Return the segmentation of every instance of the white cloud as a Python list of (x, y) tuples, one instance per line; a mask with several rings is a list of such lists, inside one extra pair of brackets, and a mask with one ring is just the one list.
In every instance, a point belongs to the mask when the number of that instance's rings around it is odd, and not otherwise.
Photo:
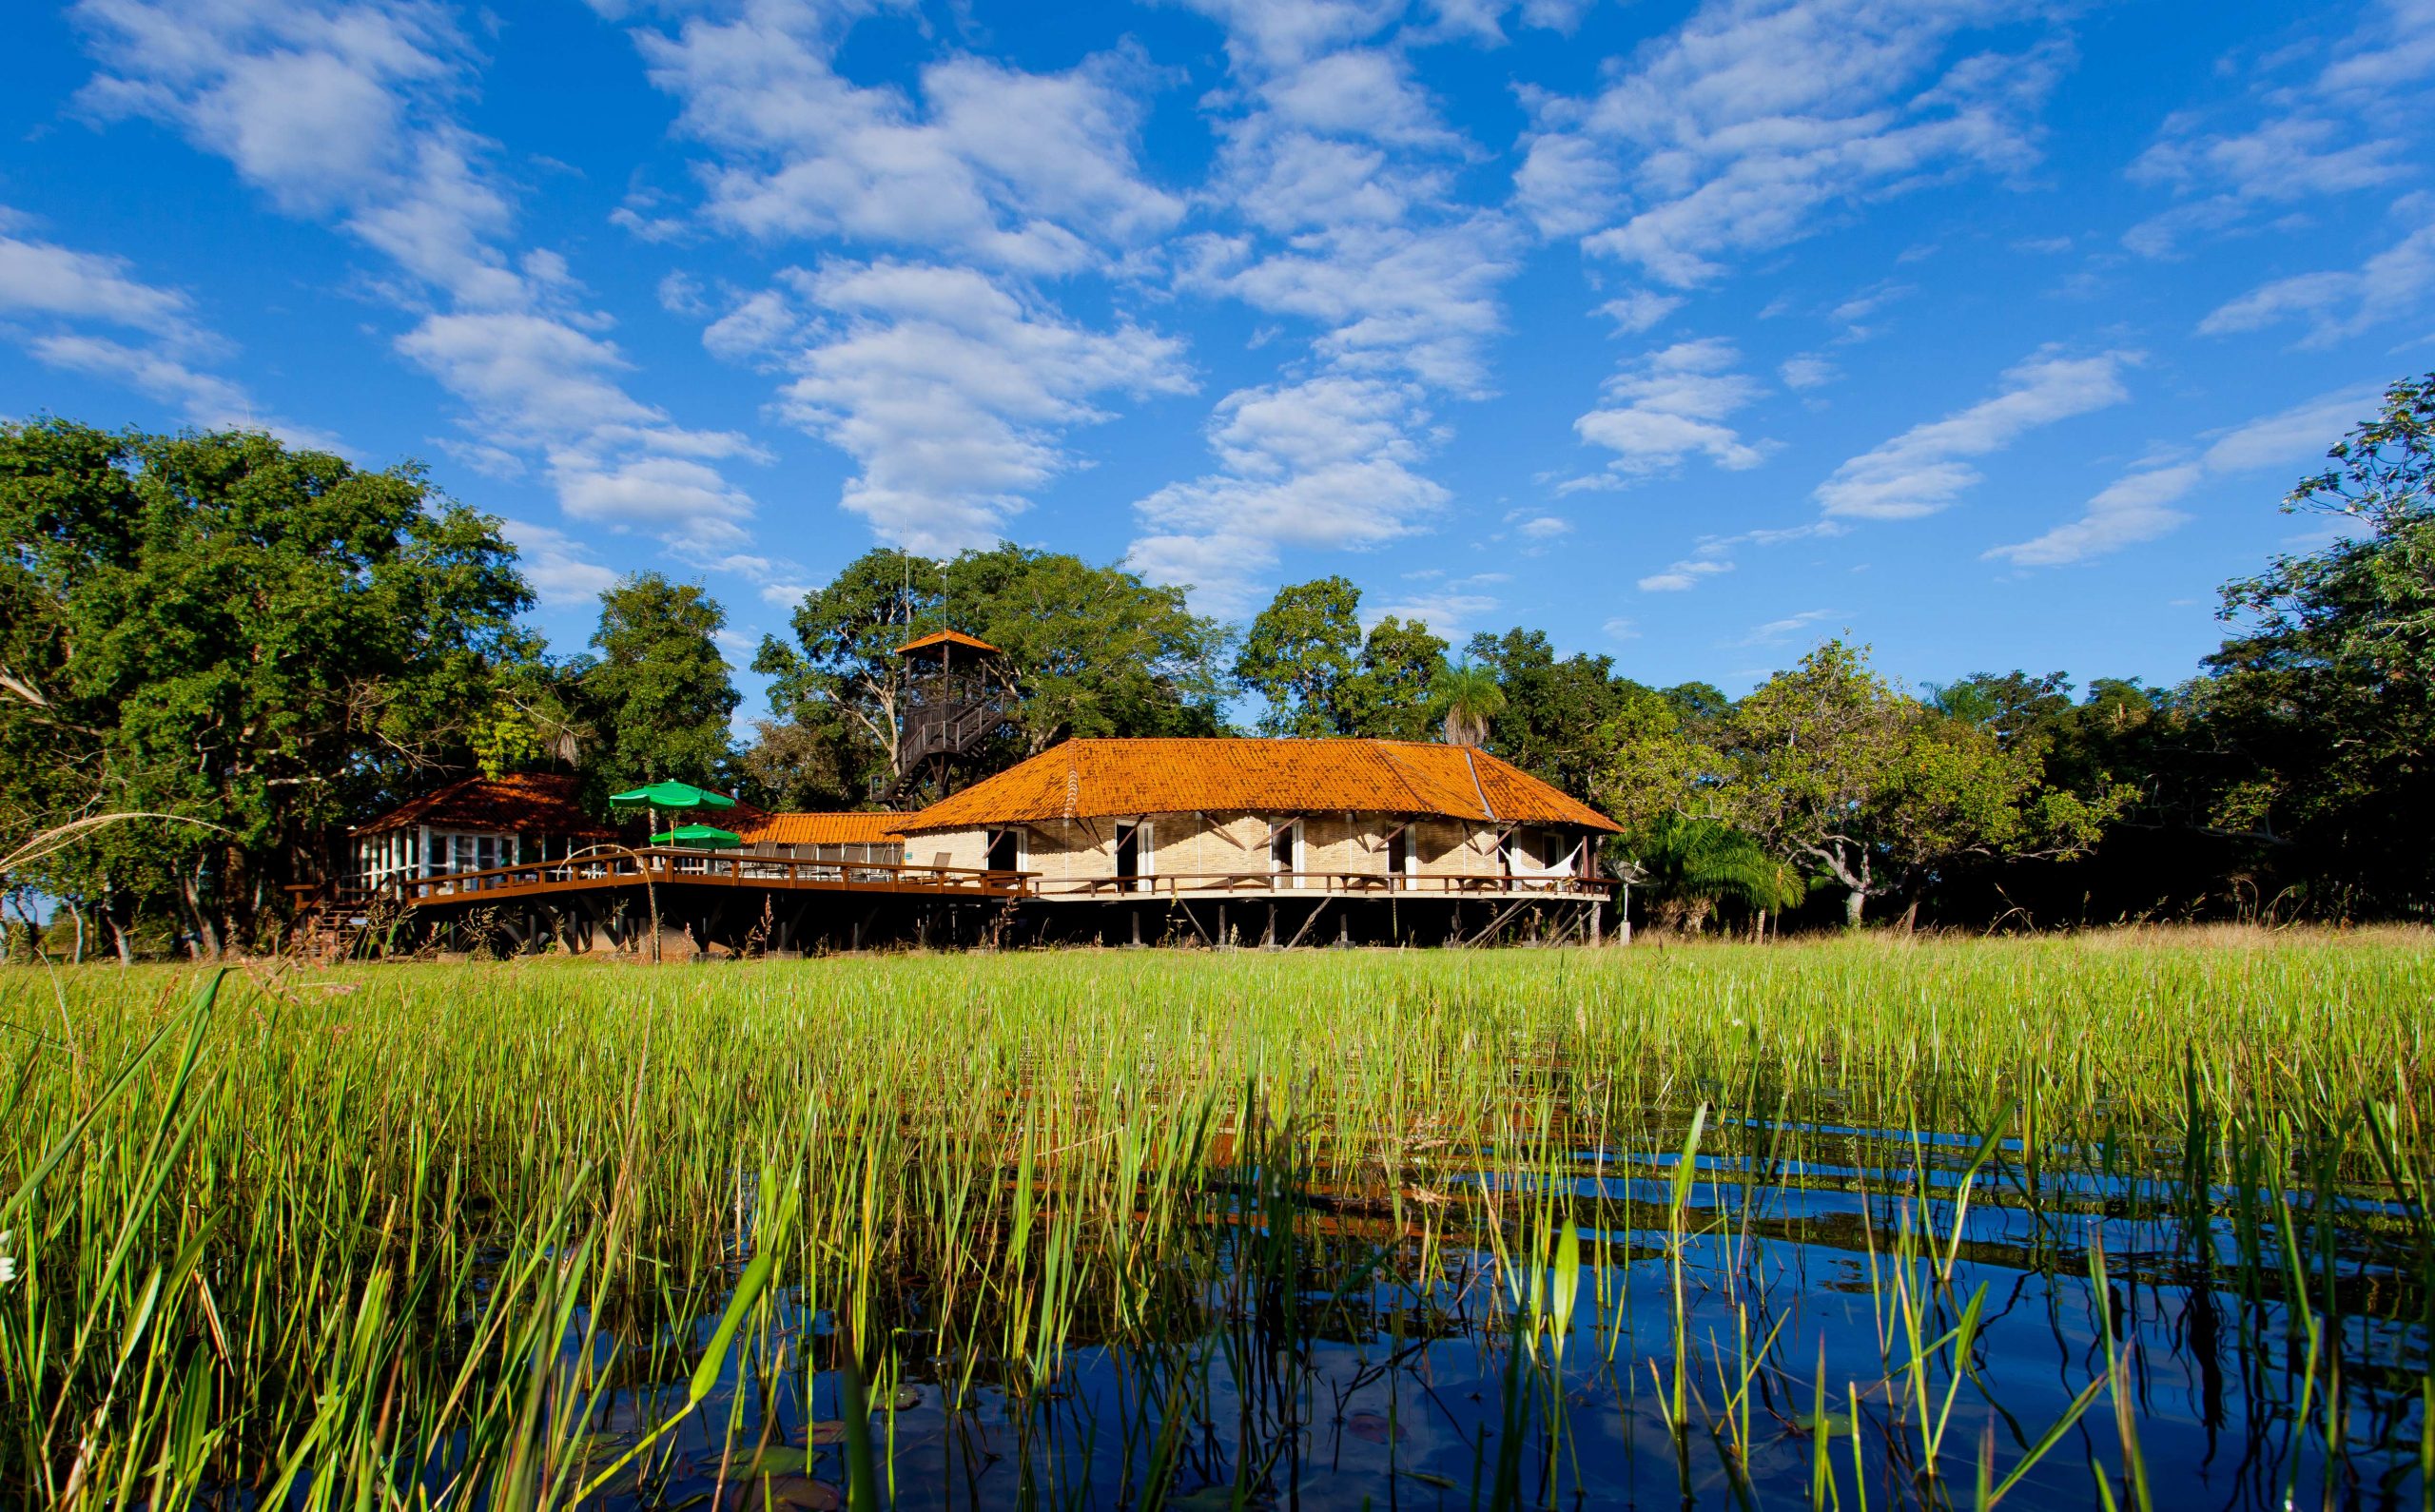
[(1399, 370), (1425, 383), (1468, 396), (1486, 391), (1485, 345), (1504, 324), (1496, 292), (1513, 270), (1516, 247), (1510, 225), (1496, 216), (1483, 215), (1422, 228), (1353, 224), (1295, 237), (1284, 247), (1263, 256), (1244, 242), (1204, 238), (1190, 246), (1179, 279), (1184, 287), (1233, 296), (1260, 310), (1307, 318), (1328, 328), (1314, 344), (1320, 355), (1348, 369), (1376, 373)]
[(1779, 368), (1779, 377), (1787, 388), (1802, 392), (1835, 382), (1841, 376), (1840, 370), (1830, 361), (1809, 354), (1786, 359)]
[(37, 337), (28, 343), (29, 352), (47, 365), (115, 382), (174, 408), (185, 421), (204, 429), (266, 430), (296, 445), (336, 451), (339, 443), (325, 433), (295, 425), (262, 412), (241, 385), (216, 375), (196, 370), (162, 349), (131, 346), (106, 338), (78, 334)]
[(1364, 620), (1373, 625), (1378, 618), (1393, 616), (1409, 624), (1424, 624), (1430, 631), (1455, 644), (1501, 605), (1497, 595), (1476, 591), (1471, 580), (1449, 584), (1437, 591), (1408, 593), (1378, 605), (1373, 612), (1365, 611)]
[(1744, 546), (1772, 547), (1804, 539), (1832, 538), (1847, 533), (1850, 528), (1840, 520), (1823, 519), (1794, 527), (1756, 529), (1728, 535), (1704, 535), (1696, 542), (1690, 557), (1673, 563), (1664, 571), (1639, 579), (1637, 586), (1645, 591), (1687, 591), (1709, 577), (1735, 571), (1734, 554)]
[(2276, 76), (2282, 63), (2316, 51), (2308, 44), (2272, 53), (2239, 105), (2233, 130), (2208, 130), (2205, 110), (2175, 112), (2126, 172), (2133, 182), (2168, 188), (2184, 202), (2138, 223), (2123, 238), (2124, 246), (2144, 257), (2172, 257), (2190, 237), (2246, 226), (2260, 209), (2385, 186), (2415, 173), (2424, 151), (2394, 127), (2425, 118), (2429, 104), (2424, 84), (2435, 71), (2435, 15), (2419, 0), (2396, 0), (2367, 9), (2362, 23), (2331, 48), (2331, 60), (2312, 78), (2295, 82)]
[(2076, 564), (2167, 533), (2188, 520), (2188, 513), (2172, 507), (2207, 481), (2273, 466), (2299, 465), (2311, 456), (2320, 456), (2377, 401), (2373, 390), (2351, 390), (2324, 397), (2250, 422), (2216, 437), (2192, 460), (2159, 460), (2133, 470), (2091, 497), (2082, 516), (2026, 541), (1996, 547), (1982, 554), (2008, 560), (2020, 568)]
[(1637, 580), (1636, 586), (1643, 591), (1687, 591), (1704, 578), (1735, 571), (1735, 564), (1728, 560), (1695, 557), (1675, 562), (1663, 572), (1644, 576)]
[(1603, 386), (1603, 406), (1577, 418), (1574, 428), (1584, 440), (1619, 454), (1603, 474), (1568, 481), (1562, 490), (1621, 486), (1643, 476), (1676, 467), (1692, 455), (1705, 456), (1714, 465), (1731, 471), (1748, 470), (1763, 461), (1764, 446), (1750, 444), (1723, 420), (1757, 397), (1760, 385), (1735, 369), (1740, 357), (1730, 342), (1718, 339), (1681, 341), (1627, 365)]
[[(1429, 30), (1380, 37), (1403, 16), (1402, 0), (1187, 0), (1226, 29), (1231, 85), (1203, 100), (1218, 119), (1219, 153), (1207, 201), (1221, 228), (1188, 239), (1177, 251), (1176, 285), (1316, 325), (1310, 348), (1318, 364), (1265, 386), (1238, 389), (1220, 401), (1209, 429), (1221, 471), (1158, 490), (1136, 505), (1143, 529), (1129, 560), (1156, 580), (1196, 584), (1198, 603), (1226, 612), (1249, 606), (1254, 581), (1275, 564), (1280, 546), (1358, 551), (1429, 527), (1448, 504), (1448, 491), (1417, 470), (1435, 444), (1426, 395), (1483, 396), (1488, 390), (1487, 345), (1504, 330), (1499, 290), (1517, 265), (1525, 239), (1508, 215), (1460, 204), (1452, 184), (1472, 150), (1415, 83), (1402, 49)], [(1437, 35), (1494, 35), (1494, 12), (1471, 5), (1436, 17)]]
[(91, 321), (145, 332), (185, 347), (214, 344), (195, 324), (191, 300), (182, 292), (145, 283), (133, 277), (125, 260), (72, 249), (54, 243), (0, 235), (0, 315)]
[(2006, 0), (1711, 0), (1676, 31), (1646, 48), (1594, 98), (1539, 100), (1539, 124), (1517, 179), (1517, 204), (1549, 235), (1584, 235), (1586, 249), (1634, 264), (1661, 282), (1685, 288), (1717, 277), (1728, 256), (1776, 247), (1807, 235), (1836, 208), (1968, 170), (2014, 171), (2035, 161), (2034, 114), (2051, 85), (2060, 55), (2041, 47), (2017, 55), (1948, 55), (1958, 36), (2034, 9)]
[(1740, 646), (1751, 646), (1778, 644), (1834, 616), (1837, 611), (1820, 609), (1802, 611), (1756, 626), (1733, 644)]
[(469, 405), (469, 451), (497, 472), (540, 456), (575, 517), (657, 525), (690, 542), (705, 518), (712, 531), (739, 532), (750, 501), (705, 462), (757, 454), (738, 436), (685, 429), (623, 388), (625, 359), (601, 336), (609, 318), (579, 306), (580, 292), (563, 257), (547, 248), (512, 249), (513, 204), (488, 165), (497, 145), (466, 128), (456, 115), (479, 62), (448, 9), (420, 0), (358, 0), (318, 4), (169, 4), (152, 0), (82, 0), (74, 12), (103, 68), (80, 98), (96, 116), (142, 115), (173, 126), (199, 148), (220, 155), (289, 214), (329, 218), (364, 246), (390, 260), (415, 285), (382, 291), (418, 320), (398, 340), (399, 350)]
[(854, 456), (863, 470), (846, 488), (843, 505), (868, 519), (883, 538), (933, 555), (995, 540), (1026, 494), (1074, 464), (1058, 441), (1062, 429), (1106, 418), (1094, 401), (1101, 394), (1185, 393), (1192, 386), (1177, 341), (1133, 324), (1099, 332), (1073, 323), (1044, 305), (1019, 297), (976, 270), (919, 263), (838, 262), (790, 278), (798, 296), (834, 321), (783, 359), (793, 377), (781, 390), (779, 406), (791, 422)]
[(1188, 7), (1220, 23), (1225, 28), (1228, 51), (1238, 68), (1254, 72), (1291, 68), (1309, 59), (1370, 38), (1396, 19), (1404, 8), (1404, 0), (1186, 0)]
[(2169, 134), (2147, 148), (2127, 171), (2133, 182), (2180, 187), (2220, 183), (2240, 198), (2281, 202), (2385, 184), (2410, 172), (2405, 143), (2392, 137), (2351, 142), (2342, 126), (2322, 118), (2292, 116), (2270, 120), (2250, 131), (2230, 135)]
[(1598, 311), (1614, 320), (1621, 334), (1633, 335), (1643, 333), (1660, 323), (1685, 301), (1679, 296), (1661, 295), (1649, 290), (1635, 290), (1601, 304)]
[(1102, 262), (1109, 247), (1167, 229), (1181, 217), (1182, 201), (1144, 180), (1132, 157), (1140, 110), (1123, 86), (1143, 65), (1127, 53), (1096, 58), (1063, 73), (1033, 74), (972, 57), (950, 57), (922, 69), (919, 100), (893, 87), (860, 87), (835, 72), (830, 53), (852, 18), (778, 0), (754, 0), (727, 21), (688, 15), (672, 32), (643, 28), (634, 33), (654, 83), (681, 103), (680, 131), (719, 151), (701, 170), (709, 190), (705, 213), (716, 224), (764, 240), (840, 235), (1036, 273), (1066, 272)]
[(504, 533), (518, 549), (519, 569), (543, 607), (556, 609), (582, 607), (595, 600), (600, 593), (614, 585), (617, 574), (594, 559), (588, 546), (550, 525), (515, 518), (503, 519)]
[(1236, 391), (1218, 402), (1209, 436), (1224, 471), (1160, 489), (1135, 506), (1148, 533), (1134, 544), (1129, 560), (1154, 581), (1195, 584), (1204, 607), (1229, 613), (1249, 606), (1254, 576), (1275, 564), (1279, 546), (1354, 551), (1378, 546), (1429, 526), (1449, 501), (1446, 489), (1415, 471), (1424, 450), (1413, 437), (1429, 421), (1414, 386), (1350, 376), (1331, 376), (1270, 387)]
[[(21, 219), (0, 206), (0, 332), (17, 339), (30, 355), (48, 366), (115, 383), (170, 407), (184, 421), (205, 429), (237, 428), (267, 431), (300, 446), (337, 450), (337, 438), (265, 412), (242, 384), (197, 364), (224, 355), (229, 344), (199, 322), (191, 300), (184, 292), (144, 282), (126, 261), (7, 232), (21, 228)], [(92, 326), (113, 327), (121, 336), (97, 336)]]
[(1980, 475), (1963, 459), (1999, 452), (2032, 430), (2127, 400), (2119, 371), (2132, 359), (2121, 352), (2080, 359), (2046, 356), (2032, 359), (2004, 374), (2004, 389), (1993, 397), (1920, 426), (1844, 463), (1814, 494), (1829, 516), (1889, 519), (1916, 517), (1940, 511), (1979, 481)]
[(2272, 281), (2222, 305), (2202, 320), (2197, 328), (2203, 335), (2223, 335), (2259, 330), (2292, 319), (2308, 325), (2302, 345), (2323, 346), (2383, 327), (2394, 320), (2415, 315), (2435, 283), (2435, 224), (2425, 225), (2350, 271), (2328, 270)]

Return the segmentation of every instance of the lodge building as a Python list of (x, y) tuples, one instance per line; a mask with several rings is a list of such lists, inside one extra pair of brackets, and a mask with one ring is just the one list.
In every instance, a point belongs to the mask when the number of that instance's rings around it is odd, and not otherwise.
[(1442, 894), (1553, 891), (1595, 877), (1595, 841), (1617, 827), (1604, 816), (1488, 752), (1460, 746), (1393, 740), (1188, 739), (1072, 739), (916, 813), (896, 817), (909, 854), (938, 865), (1028, 873), (1032, 891), (1042, 900), (1323, 892)]
[(539, 776), (458, 783), (354, 831), (359, 880), (442, 921), (452, 906), (507, 906), (520, 943), (549, 936), (631, 942), (633, 889), (646, 890), (653, 921), (702, 945), (757, 928), (761, 949), (855, 948), (883, 940), (1239, 944), (1471, 941), (1517, 935), (1598, 940), (1612, 887), (1599, 866), (1599, 843), (1618, 827), (1604, 815), (1490, 753), (1463, 746), (1366, 739), (1070, 739), (915, 812), (766, 813), (742, 804), (718, 814), (731, 827), (714, 849), (653, 847), (642, 833), (622, 839), (576, 806), (571, 779)]

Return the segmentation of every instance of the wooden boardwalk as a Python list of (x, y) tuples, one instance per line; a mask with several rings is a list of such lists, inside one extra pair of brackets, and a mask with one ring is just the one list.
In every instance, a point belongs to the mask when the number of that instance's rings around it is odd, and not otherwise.
[(890, 863), (797, 860), (678, 848), (645, 847), (598, 852), (569, 860), (394, 878), (354, 891), (355, 901), (365, 904), (384, 896), (415, 908), (529, 900), (607, 890), (667, 887), (866, 894), (968, 901), (1018, 899), (1028, 895), (1029, 874)]

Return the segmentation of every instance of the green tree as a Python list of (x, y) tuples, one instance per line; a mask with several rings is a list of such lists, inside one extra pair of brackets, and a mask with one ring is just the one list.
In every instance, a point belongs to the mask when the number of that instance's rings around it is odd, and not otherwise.
[[(2340, 538), (2312, 552), (2277, 556), (2263, 574), (2226, 586), (2221, 615), (2235, 626), (2194, 692), (2202, 722), (2246, 759), (2218, 785), (2213, 821), (2273, 848), (2297, 850), (2296, 871), (2361, 902), (2421, 907), (2435, 872), (2435, 802), (2428, 752), (2435, 751), (2435, 374), (2391, 385), (2380, 412), (2330, 448), (2329, 467), (2302, 480), (2283, 503), (2287, 511), (2330, 516), (2344, 527)], [(2328, 897), (2325, 906), (2346, 912), (2349, 905)]]
[(538, 652), (514, 618), (530, 601), (497, 521), (440, 497), (415, 465), (374, 472), (252, 432), (169, 436), (103, 432), (62, 419), (0, 425), (0, 804), (33, 829), (88, 812), (144, 810), (185, 815), (222, 827), (127, 825), (59, 858), (42, 883), (115, 921), (158, 901), (206, 952), (255, 942), (283, 904), (282, 887), (313, 879), (327, 830), (435, 769), (468, 763), (473, 722), (501, 672)]
[(1727, 770), (1720, 797), (1728, 814), (1786, 862), (1821, 870), (1846, 890), (1846, 923), (1857, 928), (1871, 898), (1919, 889), (1940, 870), (1974, 859), (2074, 855), (2094, 843), (2115, 805), (2041, 787), (2036, 762), (2027, 752), (2008, 751), (1986, 730), (1945, 718), (1891, 688), (1870, 666), (1864, 651), (1831, 640), (1741, 700), (1724, 730)]
[(672, 779), (719, 789), (732, 781), (733, 752), (730, 721), (740, 700), (715, 638), (726, 623), (724, 611), (703, 588), (649, 572), (629, 575), (600, 595), (601, 614), (590, 645), (599, 654), (577, 671), (597, 742), (587, 762), (597, 782), (615, 788)]
[(1661, 927), (1695, 936), (1721, 903), (1730, 901), (1753, 913), (1775, 912), (1800, 903), (1808, 887), (1795, 869), (1769, 854), (1755, 838), (1720, 821), (1669, 812), (1633, 832), (1611, 838), (1607, 847), (1611, 866), (1645, 891), (1649, 915)]
[(1644, 688), (1627, 697), (1596, 732), (1600, 762), (1588, 783), (1589, 799), (1615, 819), (1628, 836), (1651, 831), (1676, 818), (1719, 820), (1725, 811), (1722, 775), (1723, 757), (1713, 742), (1714, 730), (1693, 723), (1680, 700)]
[(1356, 675), (1363, 641), (1358, 620), (1359, 591), (1345, 577), (1332, 576), (1282, 588), (1251, 624), (1232, 670), (1235, 683), (1242, 691), (1257, 694), (1266, 704), (1257, 727), (1264, 735), (1310, 738), (1352, 733), (1354, 713), (1351, 686)]
[(824, 732), (850, 793), (893, 779), (912, 668), (895, 648), (933, 631), (956, 630), (1001, 648), (986, 669), (1007, 701), (1005, 761), (1034, 753), (1065, 735), (1110, 736), (1217, 733), (1221, 727), (1219, 673), (1227, 634), (1218, 622), (1190, 613), (1182, 590), (1150, 586), (1130, 571), (1004, 543), (940, 564), (887, 549), (867, 552), (807, 596), (792, 615), (793, 646), (766, 637), (752, 665), (771, 679), (771, 705), (780, 719)]
[(760, 719), (752, 722), (753, 737), (737, 755), (739, 796), (757, 806), (775, 811), (815, 811), (857, 808), (869, 798), (867, 786), (857, 782), (856, 739), (829, 706), (811, 705), (793, 720)]
[(1364, 641), (1358, 667), (1347, 688), (1349, 733), (1361, 736), (1410, 741), (1425, 741), (1438, 713), (1432, 688), (1446, 667), (1447, 641), (1432, 633), (1425, 622), (1388, 615), (1372, 628)]
[(959, 628), (946, 623), (944, 572), (938, 563), (889, 548), (868, 552), (846, 565), (828, 584), (808, 591), (791, 614), (793, 646), (765, 635), (751, 668), (770, 679), (769, 701), (778, 719), (808, 724), (830, 718), (850, 732), (847, 745), (848, 790), (863, 791), (894, 776), (910, 668), (895, 648), (935, 630)]
[(1431, 687), (1430, 705), (1440, 722), (1446, 743), (1463, 746), (1479, 746), (1484, 743), (1493, 721), (1506, 708), (1507, 697), (1492, 672), (1487, 668), (1464, 662), (1440, 668)]
[(1506, 697), (1503, 710), (1492, 723), (1485, 745), (1506, 759), (1572, 795), (1587, 799), (1607, 755), (1599, 731), (1632, 699), (1648, 691), (1643, 685), (1615, 674), (1611, 658), (1579, 653), (1558, 660), (1545, 632), (1516, 628), (1500, 636), (1475, 634), (1466, 648), (1469, 661), (1491, 669)]
[(1183, 588), (1150, 585), (1120, 566), (1093, 566), (1080, 557), (1002, 543), (992, 550), (965, 552), (945, 566), (941, 611), (961, 629), (1002, 649), (1004, 669), (1018, 691), (1013, 725), (1026, 757), (1063, 738), (1215, 734), (1220, 729), (1221, 663), (1228, 636), (1222, 624), (1190, 612)]

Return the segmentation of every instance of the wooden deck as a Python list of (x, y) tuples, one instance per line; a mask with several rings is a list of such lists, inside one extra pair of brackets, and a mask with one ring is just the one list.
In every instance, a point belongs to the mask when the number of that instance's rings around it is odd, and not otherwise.
[(468, 925), (504, 934), (517, 950), (553, 938), (576, 950), (629, 946), (643, 924), (735, 949), (863, 948), (875, 940), (953, 944), (1028, 940), (1042, 943), (1197, 939), (1205, 945), (1239, 942), (1226, 916), (1229, 903), (1256, 911), (1236, 916), (1249, 940), (1290, 949), (1309, 940), (1422, 937), (1477, 945), (1524, 916), (1596, 943), (1615, 882), (1566, 875), (1411, 875), (1343, 871), (1172, 873), (1129, 878), (1053, 879), (1038, 873), (895, 863), (796, 859), (669, 847), (603, 849), (555, 861), (345, 882), (300, 900), (300, 929), (332, 956), (354, 953), (372, 933), (391, 941), (396, 925), (419, 918), (416, 938), (432, 941)]
[(1226, 899), (1305, 901), (1332, 897), (1349, 901), (1401, 899), (1464, 900), (1529, 899), (1600, 901), (1612, 899), (1619, 882), (1567, 875), (1471, 875), (1317, 871), (1284, 874), (1265, 870), (1212, 873), (1167, 873), (1123, 878), (1060, 879), (1027, 873), (1026, 900), (1041, 901), (1195, 901)]
[(647, 847), (580, 856), (571, 860), (400, 877), (348, 889), (345, 901), (359, 907), (385, 898), (417, 908), (474, 902), (486, 903), (555, 897), (611, 889), (672, 887), (888, 895), (967, 901), (1015, 899), (1028, 896), (1029, 874), (890, 863), (797, 860), (677, 848)]

